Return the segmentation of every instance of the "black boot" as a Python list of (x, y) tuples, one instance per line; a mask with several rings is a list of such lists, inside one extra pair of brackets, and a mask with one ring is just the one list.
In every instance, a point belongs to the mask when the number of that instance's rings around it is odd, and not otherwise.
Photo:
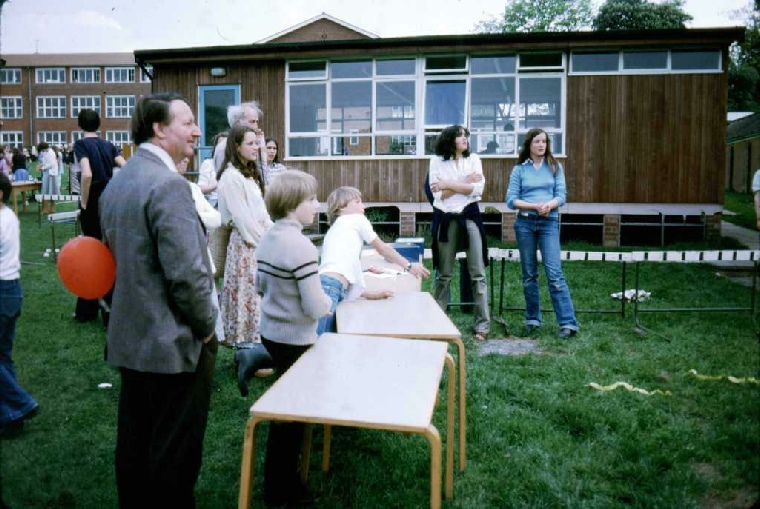
[(241, 395), (245, 397), (248, 393), (248, 381), (253, 378), (256, 371), (262, 369), (274, 368), (274, 363), (272, 359), (264, 346), (260, 344), (256, 344), (253, 348), (240, 349), (236, 351), (234, 357), (238, 381), (238, 385)]

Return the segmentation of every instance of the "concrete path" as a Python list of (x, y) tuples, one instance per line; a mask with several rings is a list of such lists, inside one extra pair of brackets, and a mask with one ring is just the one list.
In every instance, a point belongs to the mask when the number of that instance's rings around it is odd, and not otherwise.
[(747, 249), (756, 250), (760, 249), (760, 232), (735, 225), (726, 221), (722, 221), (721, 225), (722, 231), (722, 236), (732, 238), (742, 243)]

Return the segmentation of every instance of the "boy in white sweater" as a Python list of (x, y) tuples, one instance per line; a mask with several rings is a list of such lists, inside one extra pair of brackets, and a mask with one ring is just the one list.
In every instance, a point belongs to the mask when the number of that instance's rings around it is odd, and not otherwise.
[[(266, 193), (266, 206), (275, 224), (263, 236), (257, 248), (258, 269), (255, 286), (262, 296), (260, 329), (262, 342), (271, 356), (280, 376), (317, 340), (316, 327), (318, 319), (330, 311), (331, 300), (322, 290), (318, 273), (318, 253), (316, 248), (302, 232), (302, 228), (314, 221), (319, 205), (316, 195), (317, 183), (313, 176), (300, 171), (286, 170), (273, 180)], [(269, 429), (265, 466), (265, 479), (264, 496), (268, 505), (284, 505), (308, 503), (313, 499), (307, 488), (299, 481), (298, 468), (304, 425), (300, 423), (283, 423), (271, 422)]]

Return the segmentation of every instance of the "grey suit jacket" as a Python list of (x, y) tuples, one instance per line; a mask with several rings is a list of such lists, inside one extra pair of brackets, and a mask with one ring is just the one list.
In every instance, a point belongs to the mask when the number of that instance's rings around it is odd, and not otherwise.
[(110, 364), (143, 372), (162, 373), (194, 372), (199, 358), (203, 338), (212, 333), (217, 312), (212, 303), (213, 282), (202, 227), (194, 206), (190, 188), (182, 176), (172, 171), (154, 154), (144, 149), (139, 149), (113, 178), (99, 200), (103, 239), (114, 254), (117, 266), (111, 313), (107, 336), (107, 360)]

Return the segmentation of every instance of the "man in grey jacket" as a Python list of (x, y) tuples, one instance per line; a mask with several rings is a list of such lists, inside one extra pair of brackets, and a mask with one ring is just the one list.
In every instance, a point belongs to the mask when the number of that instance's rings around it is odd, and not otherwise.
[(117, 270), (106, 349), (106, 361), (120, 369), (121, 379), (115, 464), (120, 508), (171, 507), (194, 508), (193, 488), (199, 474), (217, 346), (213, 333), (217, 311), (212, 304), (212, 277), (202, 226), (195, 210), (190, 188), (174, 168), (185, 157), (192, 157), (195, 143), (201, 134), (188, 105), (176, 94), (155, 94), (139, 99), (132, 118), (132, 139), (140, 148), (113, 178), (100, 199), (101, 223), (104, 241), (115, 255)]

